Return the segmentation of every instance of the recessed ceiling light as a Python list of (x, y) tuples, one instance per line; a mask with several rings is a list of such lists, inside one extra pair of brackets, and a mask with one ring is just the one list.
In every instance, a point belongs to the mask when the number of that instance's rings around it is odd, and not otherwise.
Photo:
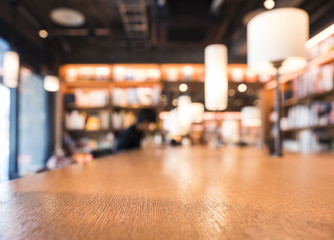
[(47, 38), (48, 36), (48, 32), (46, 30), (42, 29), (43, 30), (39, 30), (39, 36), (42, 38)]
[(56, 8), (50, 12), (50, 19), (57, 24), (67, 27), (78, 27), (84, 24), (85, 20), (85, 19), (84, 15), (80, 12), (74, 9), (66, 8)]
[(181, 84), (180, 84), (179, 89), (181, 92), (185, 92), (189, 89), (188, 88), (187, 84), (183, 84), (185, 83)]
[(235, 95), (235, 90), (233, 89), (229, 89), (228, 94), (231, 98), (232, 97)]
[(247, 89), (247, 85), (243, 84), (239, 84), (238, 87), (238, 91), (241, 92), (245, 92)]
[(269, 10), (274, 8), (275, 4), (276, 3), (272, 0), (265, 0), (264, 4), (265, 8)]

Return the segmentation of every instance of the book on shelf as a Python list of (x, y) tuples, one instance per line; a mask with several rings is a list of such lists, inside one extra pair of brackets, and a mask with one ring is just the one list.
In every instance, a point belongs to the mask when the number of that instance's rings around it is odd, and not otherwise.
[(95, 113), (89, 113), (89, 114), (83, 111), (82, 111), (72, 110), (74, 111), (67, 112), (65, 115), (65, 128), (68, 130), (83, 130), (92, 131), (105, 130), (109, 129), (109, 111), (98, 111)]
[(283, 142), (283, 149), (289, 151), (296, 152), (309, 153), (326, 152), (333, 151), (334, 149), (334, 141), (333, 139), (327, 131), (321, 130), (317, 131), (307, 130), (303, 130), (299, 132), (298, 133), (296, 139), (284, 139)]
[(95, 66), (97, 67), (89, 66), (82, 66), (80, 67), (73, 67), (67, 68), (65, 74), (64, 78), (66, 82), (87, 81), (93, 80), (96, 81), (106, 81), (110, 79), (111, 73), (110, 67), (104, 66)]
[(122, 107), (131, 106), (155, 106), (159, 104), (160, 99), (161, 89), (158, 87), (140, 87), (136, 88), (115, 88), (112, 93), (112, 102), (114, 106)]
[(295, 129), (309, 127), (324, 126), (334, 124), (334, 101), (315, 101), (310, 105), (296, 105), (289, 108), (288, 111), (287, 116), (281, 119), (281, 129), (284, 130)]
[[(292, 85), (293, 92), (292, 97), (297, 99), (300, 98), (305, 97), (311, 94), (316, 94), (326, 92), (334, 89), (334, 64), (332, 63), (319, 67), (314, 67), (310, 68), (305, 72), (292, 80)], [(282, 97), (285, 99), (287, 98)]]

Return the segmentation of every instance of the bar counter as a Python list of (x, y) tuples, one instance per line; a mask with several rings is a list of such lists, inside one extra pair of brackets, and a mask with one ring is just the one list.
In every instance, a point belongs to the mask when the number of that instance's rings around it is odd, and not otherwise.
[(186, 239), (334, 239), (334, 155), (311, 155), (285, 154), (283, 158), (271, 157), (264, 151), (251, 148), (222, 148), (218, 150), (202, 147), (176, 147), (133, 151), (102, 158), (89, 163), (72, 165), (66, 168), (42, 173), (0, 184), (0, 239)]

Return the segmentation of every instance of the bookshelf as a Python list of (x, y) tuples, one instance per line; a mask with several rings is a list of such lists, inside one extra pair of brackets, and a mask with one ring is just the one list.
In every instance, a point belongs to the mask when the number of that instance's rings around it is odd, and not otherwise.
[[(281, 90), (282, 108), (281, 129), (283, 137), (283, 147), (285, 150), (299, 152), (334, 152), (334, 48), (333, 44), (334, 36), (334, 32), (325, 39), (308, 49), (309, 59), (307, 66), (301, 71), (281, 76), (279, 80)], [(273, 126), (270, 120), (270, 112), (264, 116), (267, 130), (271, 131)], [(273, 95), (274, 82), (268, 82), (265, 87), (267, 94)], [(272, 107), (269, 103), (267, 109)], [(266, 133), (267, 137), (271, 133)]]
[(141, 108), (151, 107), (156, 109), (159, 104), (160, 94), (162, 87), (160, 80), (160, 73), (157, 73), (158, 65), (152, 64), (118, 64), (114, 65), (106, 64), (68, 64), (60, 67), (59, 74), (62, 80), (61, 92), (63, 105), (63, 118), (62, 128), (64, 137), (69, 136), (72, 140), (71, 145), (75, 153), (88, 153), (110, 149), (117, 134), (134, 123), (136, 114)]
[[(102, 150), (106, 148), (111, 148), (112, 143), (115, 138), (120, 132), (128, 127), (135, 121), (135, 117), (139, 110), (143, 108), (154, 108), (158, 114), (169, 107), (166, 103), (166, 99), (175, 99), (162, 95), (164, 90), (170, 90), (179, 94), (179, 84), (187, 84), (189, 89), (187, 93), (192, 92), (201, 92), (201, 97), (204, 93), (204, 83), (205, 69), (204, 64), (68, 64), (60, 67), (59, 74), (62, 81), (61, 87), (62, 103), (62, 124), (63, 136), (68, 135), (73, 139), (73, 147), (80, 152)], [(228, 67), (228, 74), (229, 84), (231, 88), (236, 88), (241, 83), (247, 83), (250, 88), (257, 89), (263, 87), (264, 82), (272, 77), (267, 75), (264, 79), (250, 72), (245, 64), (230, 64)], [(201, 98), (195, 94), (193, 101), (198, 102)], [(110, 145), (106, 144), (109, 140)]]

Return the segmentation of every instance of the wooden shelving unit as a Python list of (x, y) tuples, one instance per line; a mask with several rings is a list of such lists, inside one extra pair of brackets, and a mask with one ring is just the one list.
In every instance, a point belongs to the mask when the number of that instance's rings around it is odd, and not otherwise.
[(329, 124), (327, 125), (322, 125), (312, 126), (304, 127), (296, 128), (281, 130), (284, 132), (297, 132), (305, 130), (309, 130), (324, 129), (334, 129), (334, 124)]
[(316, 93), (306, 96), (299, 98), (293, 98), (282, 101), (282, 107), (290, 107), (297, 104), (307, 104), (313, 101), (313, 100), (317, 100), (321, 99), (334, 95), (334, 89), (320, 93)]
[[(334, 62), (334, 50), (326, 54), (322, 55), (308, 62), (307, 66), (303, 69), (297, 72), (295, 72), (280, 76), (279, 82), (281, 83), (279, 84), (283, 84), (293, 80), (297, 77), (303, 74), (308, 69), (321, 66), (326, 64)], [(275, 80), (273, 80), (265, 84), (265, 89), (269, 90), (274, 88), (275, 86)]]
[[(327, 39), (323, 39), (315, 45), (308, 49), (310, 57), (318, 53), (318, 56), (310, 60), (305, 68), (300, 71), (280, 76), (279, 82), (282, 93), (281, 99), (283, 99), (281, 104), (282, 119), (281, 123), (283, 136), (283, 146), (287, 146), (294, 150), (299, 148), (300, 151), (310, 152), (324, 151), (325, 148), (329, 151), (334, 151), (334, 54), (333, 45), (328, 45), (334, 40), (334, 33), (330, 33)], [(268, 139), (273, 126), (269, 119), (273, 110), (273, 98), (269, 103), (263, 98), (264, 108), (267, 110), (264, 115), (264, 127), (267, 131), (262, 135)], [(276, 84), (275, 80), (266, 84), (263, 96), (267, 96), (274, 96), (274, 88)]]
[(144, 108), (157, 109), (159, 108), (159, 106), (151, 105), (135, 105), (131, 106), (113, 106), (114, 109), (132, 110), (139, 110)]
[(103, 106), (98, 106), (94, 107), (88, 106), (78, 106), (71, 104), (64, 106), (66, 110), (70, 110), (87, 111), (96, 111), (107, 110), (111, 108), (111, 105)]
[[(327, 90), (320, 90), (310, 88), (309, 91), (315, 91), (307, 94), (307, 90), (301, 97), (294, 97), (295, 92), (293, 87), (298, 87), (299, 82), (294, 83), (293, 81), (301, 81), (299, 79), (308, 71), (314, 70), (316, 68), (322, 68), (328, 64), (334, 64), (334, 51), (332, 51), (327, 54), (320, 56), (312, 60), (308, 63), (306, 68), (302, 71), (280, 77), (281, 90), (292, 91), (292, 97), (282, 101), (281, 105), (282, 109), (282, 117), (287, 117), (289, 120), (289, 113), (291, 109), (297, 109), (296, 105), (310, 110), (308, 114), (313, 114), (313, 118), (315, 113), (319, 119), (324, 116), (320, 116), (321, 112), (311, 112), (318, 110), (314, 110), (314, 104), (328, 104), (333, 103), (334, 99), (334, 88)], [(326, 149), (323, 144), (328, 144), (328, 150), (332, 151), (333, 145), (328, 143), (330, 137), (334, 143), (334, 124), (333, 117), (331, 117), (332, 120), (328, 119), (328, 124), (313, 125), (302, 127), (294, 127), (282, 130), (284, 140), (290, 140), (286, 143), (290, 145), (289, 141), (297, 141), (300, 145), (300, 151), (308, 151), (308, 149), (302, 146), (306, 142), (310, 143), (311, 151), (321, 151), (318, 149)], [(274, 95), (273, 86), (274, 88), (274, 82), (269, 82), (265, 87), (266, 91), (273, 95)], [(267, 123), (266, 131), (271, 131), (272, 125)], [(269, 114), (271, 112), (266, 112), (265, 121), (268, 122)], [(299, 120), (303, 118), (303, 116), (297, 116)], [(314, 145), (316, 141), (320, 146)], [(324, 136), (326, 140), (321, 140)], [(318, 82), (314, 78), (313, 81)], [(334, 81), (333, 76), (331, 81)], [(267, 133), (263, 135), (270, 135)], [(330, 110), (334, 112), (334, 109)], [(311, 115), (308, 116), (310, 119)], [(272, 106), (267, 108), (272, 108)], [(323, 79), (318, 80), (322, 81)]]
[[(131, 99), (127, 103), (136, 103), (128, 105), (118, 105), (117, 101), (113, 102), (113, 100), (122, 99), (123, 94), (122, 91), (128, 92), (135, 91), (140, 88), (152, 88), (152, 95), (159, 91), (155, 88), (160, 88), (160, 95), (163, 89), (173, 88), (177, 92), (179, 91), (178, 86), (183, 83), (188, 84), (189, 91), (196, 89), (204, 92), (204, 64), (102, 64), (69, 64), (61, 67), (59, 71), (62, 80), (61, 91), (63, 98), (63, 130), (76, 137), (89, 137), (106, 135), (109, 133), (116, 133), (123, 130), (124, 126), (119, 128), (119, 118), (125, 118), (132, 119), (127, 113), (136, 113), (143, 108), (153, 108), (158, 112), (162, 111), (161, 105), (162, 101), (155, 98), (152, 105), (142, 105), (137, 95), (138, 104)], [(65, 127), (65, 114), (76, 111), (80, 114), (85, 113), (87, 117), (95, 117), (99, 118), (101, 112), (108, 112), (109, 118), (109, 128), (105, 130), (92, 131), (82, 130), (67, 130)], [(247, 65), (243, 64), (236, 64), (228, 66), (228, 78), (230, 87), (235, 88), (241, 83), (245, 83), (251, 88), (256, 90), (263, 87), (264, 83), (259, 82), (259, 76), (251, 76), (247, 74)], [(108, 105), (95, 107), (91, 106), (80, 105), (70, 100), (65, 104), (65, 94), (74, 96), (79, 93), (78, 89), (85, 94), (90, 91), (106, 91), (108, 96)], [(238, 72), (245, 81), (241, 82), (237, 81), (234, 74), (234, 69)], [(145, 101), (145, 90), (139, 94), (142, 94)], [(170, 72), (176, 71), (176, 75), (170, 74)], [(126, 69), (132, 69), (128, 72), (125, 72)], [(100, 77), (101, 71), (104, 75)], [(135, 73), (140, 74), (135, 77)]]
[(104, 134), (112, 131), (112, 129), (107, 129), (91, 130), (72, 130), (66, 129), (66, 131), (72, 134), (77, 135), (88, 135), (86, 134), (93, 135)]
[(111, 83), (111, 87), (125, 88), (129, 88), (146, 87), (161, 86), (161, 82), (159, 81), (124, 81), (120, 82), (113, 82)]
[(63, 85), (68, 88), (88, 88), (92, 89), (99, 88), (109, 88), (111, 83), (110, 83), (109, 79), (108, 81), (99, 81), (89, 80), (85, 80), (85, 81), (67, 82), (63, 82)]
[[(154, 105), (144, 105), (138, 104), (123, 106), (116, 106), (112, 101), (113, 92), (117, 87), (125, 90), (129, 88), (150, 88), (157, 87), (162, 88), (163, 86), (162, 82), (153, 79), (142, 81), (129, 80), (115, 81), (118, 79), (113, 79), (112, 70), (116, 67), (130, 67), (136, 69), (144, 67), (148, 67), (154, 69), (156, 69), (158, 65), (154, 64), (130, 64), (106, 65), (73, 64), (62, 66), (59, 71), (62, 80), (61, 93), (63, 96), (63, 132), (67, 132), (75, 141), (83, 138), (90, 139), (96, 139), (96, 141), (104, 138), (111, 133), (117, 135), (127, 127), (122, 125), (120, 128), (114, 128), (113, 123), (114, 114), (118, 114), (123, 113), (136, 112), (143, 108), (151, 108), (158, 109), (158, 107)], [(95, 116), (98, 118), (100, 113), (103, 112), (108, 114), (109, 127), (106, 129), (101, 129), (93, 131), (83, 129), (81, 130), (76, 130), (66, 129), (65, 124), (65, 113), (70, 113), (77, 110), (80, 114), (85, 113), (86, 117)], [(107, 95), (107, 104), (104, 106), (99, 106), (79, 105), (76, 103), (65, 103), (65, 94), (74, 95), (69, 99), (73, 98), (75, 102), (75, 96), (77, 90), (80, 90), (86, 94), (92, 91), (96, 91), (103, 90)], [(102, 66), (107, 72), (110, 71), (103, 80), (99, 80), (95, 73), (93, 68), (97, 68)], [(92, 77), (86, 77), (82, 80), (79, 74), (76, 75), (76, 71), (79, 72), (79, 68), (85, 70), (89, 69)], [(70, 71), (71, 76), (67, 78), (66, 74)], [(91, 149), (95, 151), (100, 149)], [(82, 149), (82, 145), (78, 148)]]

